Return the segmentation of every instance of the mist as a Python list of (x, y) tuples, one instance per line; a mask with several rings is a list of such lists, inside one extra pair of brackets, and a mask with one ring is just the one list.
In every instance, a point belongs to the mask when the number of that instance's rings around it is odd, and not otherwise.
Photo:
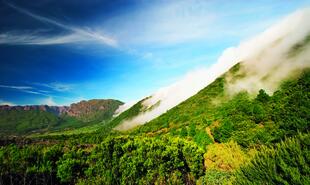
[[(157, 117), (192, 96), (211, 83), (218, 77), (230, 69), (231, 67), (240, 62), (242, 66), (241, 71), (246, 74), (244, 78), (231, 83), (229, 78), (227, 78), (228, 83), (227, 92), (233, 94), (245, 90), (251, 93), (257, 93), (259, 89), (264, 89), (269, 93), (273, 93), (278, 87), (281, 81), (291, 75), (305, 68), (310, 67), (310, 51), (307, 45), (295, 55), (289, 55), (293, 46), (304, 41), (306, 37), (310, 34), (310, 8), (297, 11), (286, 17), (281, 21), (272, 26), (262, 33), (246, 41), (242, 42), (236, 47), (227, 48), (222, 54), (214, 65), (209, 68), (204, 68), (192, 71), (185, 75), (182, 79), (171, 85), (160, 89), (149, 98), (144, 101), (143, 105), (148, 108), (160, 102), (158, 106), (149, 111), (142, 113), (130, 120), (126, 120), (115, 129), (122, 130), (126, 130), (145, 123)], [(131, 106), (124, 104), (118, 113), (125, 110)]]

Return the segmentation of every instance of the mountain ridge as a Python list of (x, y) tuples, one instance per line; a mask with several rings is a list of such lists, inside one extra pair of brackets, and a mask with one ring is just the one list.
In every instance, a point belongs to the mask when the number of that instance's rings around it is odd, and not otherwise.
[(114, 113), (117, 109), (117, 108), (124, 103), (118, 100), (108, 99), (93, 99), (95, 100), (82, 101), (74, 103), (69, 106), (59, 106), (37, 105), (14, 106), (4, 105), (0, 105), (0, 126), (1, 130), (0, 135), (15, 134), (28, 134), (32, 132), (38, 132), (36, 131), (44, 132), (56, 129), (60, 129), (61, 130), (71, 128), (77, 128), (83, 126), (87, 126), (92, 125), (98, 123), (106, 122), (112, 119)]
[(89, 100), (81, 100), (80, 102), (74, 103), (68, 106), (57, 106), (51, 105), (53, 106), (47, 105), (12, 105), (14, 106), (8, 105), (0, 105), (0, 111), (3, 110), (8, 110), (8, 111), (12, 110), (27, 111), (31, 110), (38, 111), (44, 111), (52, 113), (58, 116), (66, 115), (74, 117), (79, 117), (81, 112), (83, 112), (83, 109), (89, 109), (84, 111), (85, 112), (90, 112), (92, 108), (93, 109), (98, 109), (102, 111), (104, 111), (106, 107), (105, 108), (105, 104), (110, 104), (114, 101), (119, 106), (123, 104), (121, 101), (112, 99), (93, 99)]

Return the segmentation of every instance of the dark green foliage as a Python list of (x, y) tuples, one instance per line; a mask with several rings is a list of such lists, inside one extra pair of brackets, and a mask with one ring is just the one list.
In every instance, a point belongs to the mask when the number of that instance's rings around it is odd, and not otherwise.
[(260, 90), (259, 91), (259, 92), (256, 98), (256, 100), (261, 102), (264, 103), (268, 102), (270, 100), (270, 96), (262, 89)]
[(310, 184), (310, 155), (309, 157), (310, 150), (310, 134), (304, 135), (298, 135), (294, 138), (286, 139), (285, 141), (278, 144), (274, 147), (270, 148), (264, 147), (249, 164), (243, 167), (238, 171), (236, 175), (235, 184), (242, 184), (246, 185), (251, 184), (298, 184), (302, 185), (306, 184)]

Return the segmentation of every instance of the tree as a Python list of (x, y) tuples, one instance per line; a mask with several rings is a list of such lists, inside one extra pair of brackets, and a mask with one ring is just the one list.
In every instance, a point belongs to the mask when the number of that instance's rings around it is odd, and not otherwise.
[(266, 90), (260, 89), (258, 94), (256, 98), (256, 100), (261, 102), (264, 103), (268, 102), (270, 100), (270, 96), (264, 91)]

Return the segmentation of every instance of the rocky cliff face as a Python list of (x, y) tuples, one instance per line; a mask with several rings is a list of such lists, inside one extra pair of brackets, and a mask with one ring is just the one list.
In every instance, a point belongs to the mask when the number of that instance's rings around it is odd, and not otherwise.
[(57, 106), (39, 105), (34, 105), (18, 106), (0, 105), (0, 110), (11, 110), (26, 111), (33, 110), (44, 111), (52, 113), (58, 116), (59, 116), (66, 113), (69, 109), (71, 107), (65, 106)]
[(83, 101), (76, 103), (71, 104), (69, 108), (67, 109), (65, 113), (69, 116), (75, 117), (83, 121), (102, 120), (106, 120), (112, 118), (112, 117), (114, 113), (123, 102), (117, 100), (109, 99), (93, 99), (95, 100)]

